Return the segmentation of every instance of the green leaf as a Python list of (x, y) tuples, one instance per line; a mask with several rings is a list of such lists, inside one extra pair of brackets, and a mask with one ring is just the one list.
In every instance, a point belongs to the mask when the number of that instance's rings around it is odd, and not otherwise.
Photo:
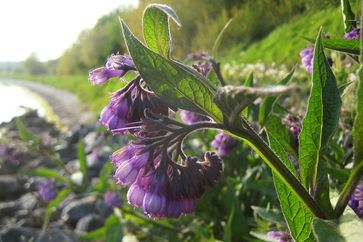
[(232, 207), (231, 210), (230, 215), (229, 215), (227, 223), (224, 229), (224, 233), (223, 240), (225, 242), (231, 242), (232, 240), (232, 231), (233, 223), (235, 212), (235, 207)]
[(57, 194), (56, 198), (53, 200), (48, 204), (44, 218), (43, 229), (45, 229), (49, 223), (51, 216), (56, 209), (57, 206), (73, 191), (70, 189), (65, 189), (63, 190)]
[(346, 239), (347, 242), (352, 242), (361, 241), (363, 237), (363, 232), (362, 227), (363, 229), (363, 223), (361, 219), (349, 208), (347, 210), (339, 220), (339, 225), (338, 227), (342, 236)]
[[(338, 51), (343, 52), (348, 54), (359, 55), (360, 51), (360, 42), (359, 40), (339, 39), (323, 39), (322, 42), (323, 46), (326, 48)], [(306, 38), (307, 41), (314, 43), (314, 40), (309, 38)]]
[[(288, 187), (277, 174), (273, 171), (273, 177), (276, 189), (277, 194), (279, 199), (281, 208), (287, 223), (292, 236), (296, 241), (315, 241), (313, 235), (312, 230), (310, 225), (312, 220), (314, 216), (310, 210), (295, 194), (292, 190), (293, 188)], [(271, 147), (276, 153), (288, 168), (292, 174), (296, 177), (298, 177), (297, 171), (293, 166), (281, 142), (281, 139), (282, 138), (274, 138), (281, 130), (276, 126), (266, 126), (267, 130), (268, 137), (269, 143)], [(286, 140), (282, 142), (286, 144)], [(269, 117), (272, 118), (273, 116)]]
[(328, 214), (332, 214), (333, 210), (329, 198), (329, 186), (327, 178), (327, 173), (325, 167), (325, 161), (320, 158), (320, 153), (331, 137), (337, 129), (339, 120), (341, 103), (340, 93), (336, 81), (334, 74), (331, 70), (324, 53), (321, 41), (321, 34), (322, 30), (319, 31), (314, 50), (312, 84), (307, 111), (303, 121), (302, 128), (299, 139), (300, 143), (299, 154), (302, 181), (306, 188), (310, 189), (311, 193), (315, 195), (315, 198)]
[(266, 128), (268, 132), (272, 133), (275, 139), (279, 141), (279, 142), (283, 147), (285, 151), (290, 153), (295, 159), (299, 159), (296, 151), (294, 147), (295, 139), (291, 133), (282, 123), (280, 118), (273, 114), (272, 113), (266, 123)]
[(141, 76), (154, 92), (171, 105), (179, 108), (204, 114), (211, 116), (215, 121), (223, 121), (223, 115), (217, 106), (213, 101), (214, 94), (212, 86), (208, 86), (208, 80), (203, 77), (195, 71), (188, 67), (172, 60), (168, 60), (144, 46), (130, 31), (126, 24), (122, 20), (121, 22), (124, 38), (130, 54)]
[(283, 215), (280, 210), (276, 209), (260, 207), (256, 206), (251, 206), (252, 210), (261, 218), (270, 222), (277, 223), (281, 223), (285, 220), (284, 219)]
[[(265, 122), (273, 109), (274, 105), (275, 105), (279, 98), (279, 96), (268, 96), (267, 98), (266, 96), (260, 105), (259, 110), (259, 118), (258, 116), (259, 122), (260, 124), (264, 126)], [(295, 71), (295, 67), (288, 75), (279, 82), (278, 81), (278, 85), (286, 85), (292, 78)]]
[(28, 142), (30, 141), (34, 143), (34, 144), (38, 144), (40, 143), (40, 139), (34, 135), (34, 134), (27, 130), (27, 129), (21, 119), (17, 117), (15, 121), (16, 121), (16, 125), (18, 130), (19, 136), (23, 141), (27, 141)]
[(103, 239), (105, 235), (106, 231), (106, 228), (104, 227), (100, 227), (102, 228), (99, 228), (95, 230), (94, 230), (82, 235), (80, 235), (80, 238), (83, 240), (90, 240)]
[(36, 176), (49, 178), (53, 178), (61, 182), (68, 183), (66, 182), (70, 182), (70, 180), (66, 178), (66, 177), (62, 175), (57, 171), (45, 168), (35, 168), (37, 169), (33, 169), (25, 173), (26, 175), (31, 176)]
[(78, 160), (80, 167), (80, 171), (82, 172), (83, 176), (82, 183), (83, 185), (87, 183), (88, 179), (87, 161), (85, 151), (85, 145), (82, 139), (78, 142), (77, 153)]
[(110, 215), (106, 221), (105, 228), (106, 226), (106, 240), (104, 241), (109, 242), (122, 241), (123, 234), (122, 230), (122, 226), (119, 219), (116, 215)]
[(342, 14), (345, 30), (346, 33), (352, 31), (356, 26), (355, 16), (351, 8), (351, 6), (349, 2), (349, 0), (341, 0), (341, 6)]
[(169, 18), (173, 19), (175, 23), (179, 26), (181, 26), (180, 22), (178, 17), (172, 8), (167, 5), (161, 4), (150, 4), (145, 10), (143, 17), (143, 32), (145, 41), (147, 46), (153, 51), (167, 58), (171, 57), (170, 56), (171, 48), (171, 36), (170, 31)]
[(320, 218), (314, 218), (313, 223), (312, 221), (312, 226), (314, 233), (315, 237), (317, 238), (318, 242), (332, 242), (330, 241), (339, 242), (345, 242), (345, 240), (339, 233), (337, 224), (331, 221), (319, 219)]
[(333, 241), (340, 242), (352, 242), (361, 241), (363, 237), (363, 222), (359, 218), (352, 210), (348, 208), (344, 214), (339, 220), (337, 224), (336, 221), (323, 220), (316, 218), (313, 221), (312, 225), (315, 237), (316, 237), (318, 242), (329, 242)]
[(228, 21), (222, 29), (215, 40), (212, 48), (212, 56), (216, 57), (217, 51), (222, 41), (222, 38), (226, 30), (231, 23), (232, 21), (232, 19), (229, 19)]

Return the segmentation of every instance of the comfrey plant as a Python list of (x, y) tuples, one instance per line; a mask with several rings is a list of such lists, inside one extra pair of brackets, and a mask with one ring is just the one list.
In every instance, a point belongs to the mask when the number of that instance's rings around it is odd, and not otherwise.
[[(172, 58), (171, 49), (170, 19), (180, 26), (180, 22), (175, 12), (168, 5), (152, 4), (147, 7), (143, 16), (143, 29), (145, 44), (135, 37), (125, 22), (121, 20), (122, 33), (130, 55), (111, 55), (105, 66), (91, 71), (89, 77), (93, 84), (101, 84), (114, 77), (121, 78), (129, 71), (136, 73), (134, 79), (113, 95), (109, 104), (102, 111), (100, 121), (115, 135), (131, 134), (135, 137), (126, 145), (112, 154), (111, 159), (116, 171), (114, 177), (119, 185), (128, 186), (127, 199), (130, 204), (141, 209), (152, 218), (175, 217), (194, 212), (196, 208), (196, 199), (202, 195), (206, 187), (215, 184), (223, 172), (223, 160), (215, 153), (207, 150), (203, 155), (189, 156), (183, 150), (183, 141), (193, 132), (204, 129), (216, 129), (221, 131), (212, 143), (224, 156), (230, 149), (223, 146), (235, 142), (234, 138), (245, 142), (255, 150), (272, 170), (276, 190), (284, 217), (292, 239), (296, 241), (330, 241), (325, 239), (333, 234), (336, 238), (349, 239), (350, 234), (343, 230), (339, 221), (347, 221), (346, 215), (342, 215), (362, 175), (363, 161), (363, 85), (358, 84), (358, 103), (353, 131), (354, 135), (354, 164), (350, 171), (350, 175), (343, 188), (337, 187), (341, 192), (333, 207), (327, 169), (327, 163), (323, 155), (328, 144), (337, 129), (340, 115), (341, 99), (341, 92), (324, 52), (324, 47), (347, 53), (361, 64), (363, 57), (359, 61), (360, 41), (355, 39), (323, 39), (320, 31), (316, 38), (314, 48), (309, 50), (309, 69), (312, 73), (312, 85), (307, 110), (302, 122), (302, 128), (294, 133), (298, 141), (291, 145), (290, 132), (276, 115), (278, 111), (276, 103), (279, 95), (287, 93), (291, 88), (285, 85), (293, 77), (293, 71), (275, 87), (230, 86), (225, 84), (217, 63), (211, 56), (203, 59), (211, 64), (204, 62), (200, 65), (188, 66)], [(264, 127), (266, 139), (259, 135), (243, 114), (245, 109), (258, 98), (263, 98), (260, 108), (259, 118), (260, 124)], [(356, 22), (348, 1), (342, 1), (347, 33), (356, 28)], [(284, 232), (275, 232), (269, 236), (282, 241), (290, 241), (290, 235)], [(351, 229), (361, 226), (358, 216), (350, 216)], [(356, 191), (354, 198), (360, 199), (360, 195)], [(182, 122), (177, 118), (180, 111)], [(362, 70), (360, 75), (363, 80)]]

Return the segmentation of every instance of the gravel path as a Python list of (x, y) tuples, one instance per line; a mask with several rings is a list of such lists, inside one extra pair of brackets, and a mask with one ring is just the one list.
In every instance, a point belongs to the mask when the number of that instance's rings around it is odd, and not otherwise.
[(85, 106), (80, 103), (76, 96), (69, 92), (62, 90), (53, 88), (53, 87), (30, 81), (17, 80), (11, 79), (1, 78), (0, 82), (8, 84), (20, 86), (26, 88), (31, 91), (37, 94), (46, 101), (53, 110), (55, 114), (59, 117), (61, 125), (66, 127), (71, 130), (76, 128), (90, 120), (92, 116), (91, 113), (87, 112)]

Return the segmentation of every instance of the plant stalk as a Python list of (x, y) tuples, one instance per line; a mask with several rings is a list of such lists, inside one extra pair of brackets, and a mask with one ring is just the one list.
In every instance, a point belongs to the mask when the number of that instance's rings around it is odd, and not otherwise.
[(342, 191), (337, 202), (334, 212), (334, 218), (339, 218), (343, 213), (354, 191), (360, 180), (363, 175), (363, 161), (360, 161), (352, 170), (351, 174)]
[(241, 139), (249, 144), (260, 156), (266, 163), (290, 188), (311, 211), (315, 216), (320, 218), (325, 219), (329, 218), (299, 181), (289, 170), (286, 166), (275, 153), (257, 133), (250, 126), (247, 133), (245, 130), (235, 129), (228, 130), (232, 133)]

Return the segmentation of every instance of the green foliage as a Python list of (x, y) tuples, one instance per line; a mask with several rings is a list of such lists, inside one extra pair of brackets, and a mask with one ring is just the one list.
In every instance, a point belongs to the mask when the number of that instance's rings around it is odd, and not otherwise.
[(82, 185), (85, 186), (86, 186), (88, 182), (88, 178), (87, 161), (85, 151), (85, 145), (83, 140), (80, 140), (78, 144), (78, 148), (77, 153), (78, 160), (81, 172), (82, 172)]
[(313, 221), (312, 226), (314, 231), (314, 235), (316, 236), (318, 242), (328, 242), (332, 241), (343, 242), (351, 242), (360, 241), (363, 236), (362, 228), (363, 222), (356, 216), (352, 210), (348, 209), (342, 217), (337, 221), (329, 221), (316, 218)]
[(45, 213), (43, 225), (43, 229), (46, 229), (48, 225), (52, 215), (55, 211), (57, 207), (72, 191), (71, 189), (64, 189), (58, 193), (55, 199), (51, 201), (48, 205)]
[(131, 33), (126, 24), (122, 22), (122, 28), (126, 44), (140, 74), (153, 91), (163, 98), (167, 102), (172, 105), (184, 109), (201, 113), (205, 113), (217, 120), (222, 120), (222, 115), (219, 109), (213, 101), (214, 93), (202, 82), (205, 82), (203, 77), (195, 71), (179, 63), (164, 58), (148, 49)]
[(52, 169), (42, 168), (38, 168), (31, 170), (25, 173), (26, 175), (31, 176), (36, 176), (49, 178), (53, 178), (58, 181), (66, 183), (71, 181), (65, 177), (58, 172)]
[[(289, 187), (273, 172), (274, 181), (276, 189), (279, 199), (281, 208), (287, 223), (292, 236), (296, 241), (314, 241), (312, 231), (310, 227), (310, 224), (314, 216), (312, 212), (306, 206), (294, 193), (292, 190), (293, 188)], [(273, 126), (271, 122), (267, 124), (268, 135), (269, 143), (272, 149), (273, 149), (288, 168), (294, 175), (296, 177), (298, 177), (297, 172), (292, 165), (290, 160), (286, 152), (288, 149), (285, 148), (289, 140), (279, 135), (284, 128), (280, 122), (280, 126), (276, 125), (278, 121), (277, 120)], [(270, 116), (270, 119), (277, 118), (273, 116)], [(285, 144), (285, 147), (282, 145)]]
[(315, 12), (306, 12), (292, 19), (289, 23), (283, 24), (277, 28), (261, 41), (251, 44), (243, 53), (241, 50), (241, 46), (234, 49), (231, 55), (226, 57), (225, 62), (234, 59), (239, 62), (248, 63), (254, 63), (261, 61), (264, 63), (290, 64), (291, 65), (300, 62), (299, 52), (308, 45), (302, 37), (307, 36), (315, 36), (320, 27), (324, 25), (324, 30), (328, 32), (330, 36), (344, 36), (343, 26), (340, 15), (340, 9), (328, 7)]
[(328, 213), (332, 213), (332, 208), (329, 199), (329, 187), (325, 168), (324, 160), (320, 159), (320, 155), (322, 150), (336, 130), (338, 125), (341, 103), (340, 94), (335, 77), (330, 68), (324, 53), (321, 41), (321, 30), (317, 38), (315, 46), (312, 82), (312, 86), (307, 111), (303, 121), (303, 126), (300, 134), (299, 159), (301, 166), (301, 175), (302, 181), (306, 188), (311, 190), (317, 197), (316, 198)]
[(171, 39), (169, 25), (169, 18), (172, 18), (176, 24), (180, 26), (180, 21), (173, 9), (166, 5), (157, 4), (153, 4), (148, 6), (144, 13), (143, 18), (143, 27), (144, 39), (148, 47), (153, 51), (169, 59), (171, 52)]
[(349, 0), (341, 0), (341, 6), (343, 19), (345, 30), (346, 33), (351, 31), (356, 27), (356, 23), (355, 16), (351, 8), (351, 6)]

